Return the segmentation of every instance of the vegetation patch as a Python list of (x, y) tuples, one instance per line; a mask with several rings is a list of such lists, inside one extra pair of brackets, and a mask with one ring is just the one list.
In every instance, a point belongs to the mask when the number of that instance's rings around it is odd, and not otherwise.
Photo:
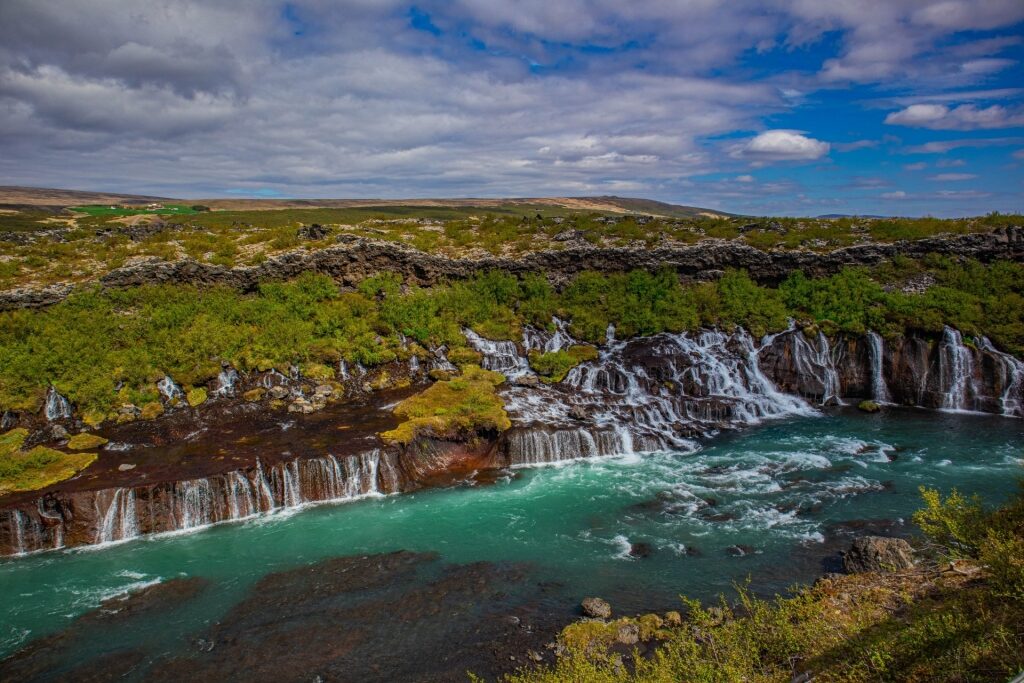
[(77, 451), (95, 449), (107, 443), (107, 439), (98, 435), (84, 432), (71, 436), (67, 444), (68, 449)]
[(461, 376), (447, 380), (437, 382), (422, 392), (404, 400), (394, 410), (395, 414), (404, 420), (397, 428), (380, 434), (385, 441), (407, 444), (423, 436), (452, 440), (471, 437), (483, 431), (505, 431), (512, 426), (495, 388), (505, 381), (500, 373), (484, 370), (474, 365), (465, 365)]
[(528, 355), (530, 367), (541, 376), (542, 381), (553, 383), (561, 382), (571, 369), (584, 362), (596, 359), (599, 354), (595, 347), (587, 345), (575, 345), (566, 349), (543, 353), (537, 350), (531, 350)]
[(916, 682), (1006, 681), (1024, 669), (1024, 548), (1024, 491), (1002, 509), (990, 512), (977, 501), (954, 493), (944, 499), (936, 491), (924, 490), (926, 507), (914, 517), (937, 555), (933, 561), (900, 573), (868, 573), (826, 578), (789, 596), (763, 601), (741, 586), (737, 602), (708, 606), (687, 599), (688, 618), (677, 628), (647, 616), (634, 620), (640, 628), (639, 639), (658, 641), (653, 656), (627, 655), (621, 622), (579, 622), (564, 629), (559, 639), (559, 658), (553, 666), (523, 670), (504, 679), (509, 683), (628, 682), (676, 682), (729, 683), (736, 681)]
[(23, 429), (14, 429), (0, 436), (0, 495), (16, 492), (37, 490), (71, 477), (91, 464), (97, 457), (95, 453), (66, 453), (41, 446), (37, 446), (27, 451), (21, 450), (29, 431)]

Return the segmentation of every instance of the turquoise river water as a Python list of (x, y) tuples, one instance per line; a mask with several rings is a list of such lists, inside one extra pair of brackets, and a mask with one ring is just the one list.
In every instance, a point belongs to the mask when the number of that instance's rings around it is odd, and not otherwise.
[(140, 539), (107, 547), (46, 553), (0, 561), (0, 657), (38, 637), (59, 630), (109, 596), (174, 577), (204, 577), (214, 588), (203, 598), (133, 629), (124, 639), (168, 644), (211, 625), (237, 603), (262, 576), (339, 556), (405, 550), (436, 551), (444, 562), (526, 563), (536, 581), (551, 582), (550, 601), (570, 611), (585, 594), (607, 597), (619, 612), (672, 608), (680, 594), (709, 599), (749, 577), (756, 592), (769, 594), (822, 574), (827, 562), (856, 533), (877, 528), (888, 533), (910, 533), (909, 517), (918, 506), (921, 485), (979, 493), (995, 505), (1013, 492), (1024, 455), (1024, 420), (896, 409), (872, 416), (845, 410), (816, 417), (774, 422), (709, 440), (698, 453), (616, 457), (513, 471), (493, 482), (315, 507), (185, 534)]

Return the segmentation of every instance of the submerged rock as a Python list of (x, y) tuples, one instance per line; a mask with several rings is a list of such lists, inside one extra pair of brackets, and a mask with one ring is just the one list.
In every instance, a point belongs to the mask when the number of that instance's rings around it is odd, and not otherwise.
[(897, 571), (914, 567), (913, 550), (909, 543), (903, 539), (874, 536), (868, 536), (855, 539), (849, 550), (843, 554), (843, 568), (848, 573)]
[(881, 406), (874, 401), (870, 400), (864, 400), (857, 405), (858, 409), (864, 412), (871, 413), (879, 412), (881, 410)]
[(612, 611), (610, 604), (606, 601), (597, 597), (587, 597), (582, 600), (581, 607), (583, 614), (588, 617), (600, 619), (606, 619), (611, 617)]

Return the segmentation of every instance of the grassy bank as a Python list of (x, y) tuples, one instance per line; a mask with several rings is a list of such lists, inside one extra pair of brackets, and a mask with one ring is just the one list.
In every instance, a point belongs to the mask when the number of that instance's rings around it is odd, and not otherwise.
[[(996, 512), (954, 493), (943, 500), (936, 491), (925, 491), (926, 507), (915, 516), (927, 543), (926, 557), (915, 569), (894, 573), (870, 573), (827, 578), (790, 596), (762, 601), (741, 587), (737, 602), (708, 606), (685, 600), (686, 620), (667, 620), (656, 614), (611, 622), (585, 621), (568, 626), (559, 637), (561, 655), (553, 666), (528, 670), (506, 677), (506, 683), (640, 683), (757, 681), (787, 683), (794, 680), (849, 682), (874, 681), (925, 682), (1006, 681), (1024, 669), (1024, 493)], [(615, 643), (621, 628), (630, 629), (650, 648), (646, 655)]]
[[(65, 281), (87, 281), (141, 257), (171, 260), (186, 258), (228, 267), (259, 264), (274, 255), (301, 247), (313, 250), (333, 246), (342, 234), (408, 244), (425, 251), (452, 256), (491, 254), (513, 256), (544, 249), (560, 250), (572, 241), (607, 247), (628, 246), (647, 248), (668, 244), (683, 245), (710, 238), (733, 240), (763, 249), (804, 249), (826, 251), (862, 243), (918, 239), (943, 234), (954, 235), (989, 231), (1011, 225), (1024, 225), (1023, 216), (994, 214), (966, 219), (868, 219), (856, 218), (818, 219), (730, 217), (655, 218), (569, 209), (556, 205), (511, 204), (492, 206), (394, 206), (343, 208), (303, 208), (239, 211), (193, 211), (193, 207), (170, 205), (178, 211), (84, 207), (57, 213), (34, 210), (0, 210), (0, 232), (30, 233), (58, 229), (62, 232), (24, 244), (0, 240), (0, 289)], [(317, 240), (301, 236), (299, 228), (315, 224), (323, 226), (325, 235)]]
[[(290, 283), (266, 283), (253, 295), (219, 287), (203, 290), (181, 286), (149, 286), (125, 290), (80, 292), (50, 309), (0, 312), (0, 408), (32, 411), (39, 409), (47, 386), (52, 384), (81, 410), (107, 413), (121, 403), (145, 404), (158, 400), (155, 383), (167, 374), (189, 389), (215, 377), (223, 360), (244, 371), (297, 366), (330, 375), (340, 359), (373, 367), (443, 344), (472, 362), (461, 329), (467, 327), (492, 339), (517, 339), (523, 325), (548, 326), (553, 315), (571, 321), (570, 332), (583, 341), (601, 343), (611, 322), (620, 338), (712, 326), (743, 326), (756, 335), (784, 329), (789, 317), (819, 324), (825, 331), (859, 333), (871, 328), (889, 336), (916, 329), (938, 334), (946, 323), (970, 335), (988, 334), (999, 347), (1024, 354), (1024, 265), (960, 263), (938, 258), (924, 262), (897, 262), (878, 270), (850, 269), (829, 278), (811, 279), (795, 274), (777, 288), (760, 287), (740, 271), (731, 271), (715, 282), (682, 286), (673, 273), (582, 274), (561, 291), (555, 291), (541, 275), (518, 278), (499, 272), (482, 273), (471, 280), (428, 289), (404, 288), (395, 275), (380, 275), (362, 282), (355, 291), (342, 292), (327, 277), (307, 274)], [(553, 380), (591, 351), (585, 348), (550, 357), (536, 356), (531, 362)], [(885, 287), (924, 278), (932, 284), (922, 293), (889, 292)]]

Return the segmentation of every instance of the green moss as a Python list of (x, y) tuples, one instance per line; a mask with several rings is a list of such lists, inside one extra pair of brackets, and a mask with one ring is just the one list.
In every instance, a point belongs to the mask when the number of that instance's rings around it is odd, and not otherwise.
[(251, 390), (247, 391), (243, 393), (243, 399), (248, 402), (257, 402), (261, 400), (266, 392), (265, 388), (258, 387)]
[(528, 355), (529, 363), (532, 369), (540, 375), (546, 382), (561, 382), (571, 369), (583, 362), (593, 360), (598, 357), (598, 352), (595, 347), (587, 345), (575, 345), (569, 348), (553, 352), (542, 353), (537, 350), (531, 350)]
[(335, 379), (335, 372), (333, 368), (324, 364), (311, 362), (302, 365), (301, 370), (303, 377), (307, 378), (313, 381), (324, 382)]
[(94, 449), (107, 443), (107, 439), (98, 435), (85, 432), (73, 435), (68, 441), (67, 446), (68, 449), (77, 451)]
[(15, 492), (30, 491), (40, 489), (73, 476), (93, 462), (97, 457), (95, 453), (65, 453), (41, 446), (37, 446), (29, 451), (22, 451), (21, 448), (28, 434), (26, 429), (14, 429), (0, 437), (0, 495)]
[(881, 411), (881, 406), (877, 402), (869, 400), (864, 400), (857, 405), (858, 409), (864, 412), (873, 413)]
[(450, 362), (458, 366), (469, 364), (479, 364), (482, 358), (482, 354), (471, 348), (462, 346), (450, 349), (447, 355)]
[(149, 420), (155, 419), (164, 413), (164, 406), (158, 401), (153, 401), (144, 404), (141, 408), (140, 419)]
[(191, 389), (187, 392), (186, 399), (189, 405), (194, 408), (204, 403), (207, 399), (207, 393), (205, 389), (201, 387)]
[(460, 377), (437, 382), (422, 392), (404, 400), (394, 410), (395, 414), (404, 420), (397, 428), (380, 434), (385, 441), (408, 444), (423, 435), (441, 439), (456, 439), (467, 438), (485, 430), (505, 431), (512, 426), (495, 388), (505, 380), (501, 374), (484, 370), (474, 365), (466, 365)]

